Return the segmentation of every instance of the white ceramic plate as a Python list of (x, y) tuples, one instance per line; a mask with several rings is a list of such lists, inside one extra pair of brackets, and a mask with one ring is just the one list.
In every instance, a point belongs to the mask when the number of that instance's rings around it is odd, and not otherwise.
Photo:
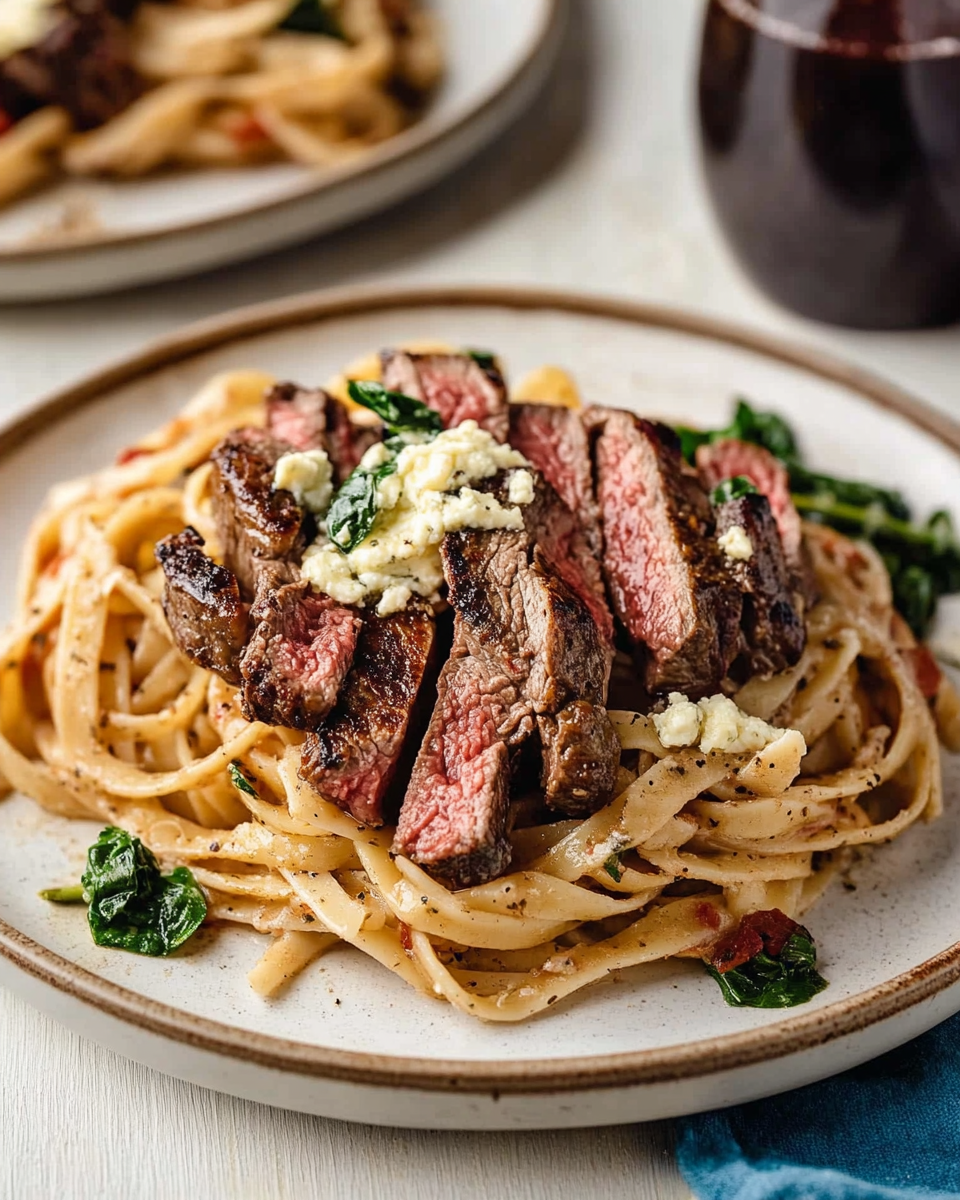
[[(516, 117), (542, 84), (560, 42), (568, 0), (430, 0), (443, 25), (447, 69), (445, 80), (424, 119), (351, 165), (324, 172), (285, 163), (250, 169), (186, 171), (123, 182), (72, 180), (47, 189), (0, 212), (0, 301), (59, 298), (148, 283), (217, 266), (285, 246), (354, 221), (430, 184), (468, 158)], [(77, 241), (50, 232), (62, 226), (64, 212), (77, 208), (92, 213), (101, 228)]]
[[(360, 1121), (409, 1126), (482, 1129), (595, 1125), (667, 1116), (770, 1094), (831, 1074), (901, 1043), (959, 1008), (960, 772), (948, 758), (946, 815), (935, 826), (915, 828), (855, 869), (856, 891), (835, 887), (809, 917), (831, 986), (810, 1004), (786, 1013), (726, 1008), (715, 985), (695, 963), (640, 968), (588, 990), (523, 1026), (486, 1026), (407, 990), (397, 978), (350, 949), (333, 950), (276, 1001), (264, 1002), (249, 989), (245, 976), (262, 951), (265, 939), (249, 931), (206, 932), (175, 960), (144, 959), (92, 945), (80, 910), (43, 904), (37, 889), (78, 875), (95, 827), (46, 818), (29, 800), (15, 797), (0, 804), (0, 979), (82, 1033), (155, 1068), (204, 1085), (277, 1105)], [(30, 518), (51, 483), (95, 468), (179, 407), (212, 372), (246, 365), (315, 383), (370, 347), (425, 336), (502, 352), (513, 375), (548, 361), (574, 370), (589, 399), (713, 425), (726, 417), (734, 391), (780, 409), (801, 431), (812, 461), (825, 468), (901, 485), (921, 512), (946, 505), (960, 514), (959, 430), (888, 387), (832, 361), (703, 320), (620, 303), (518, 291), (454, 290), (325, 295), (249, 310), (187, 332), (53, 399), (0, 436), (0, 602), (9, 611), (18, 549)]]

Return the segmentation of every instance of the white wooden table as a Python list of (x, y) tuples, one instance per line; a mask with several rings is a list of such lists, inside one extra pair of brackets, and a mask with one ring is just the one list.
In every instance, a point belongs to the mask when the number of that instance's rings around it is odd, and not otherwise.
[[(897, 380), (939, 406), (960, 414), (954, 383), (960, 373), (960, 337), (956, 331), (875, 336), (832, 331), (796, 320), (774, 309), (741, 278), (715, 233), (698, 182), (691, 99), (702, 0), (577, 0), (561, 64), (544, 94), (515, 128), (459, 174), (419, 198), (336, 237), (198, 279), (98, 300), (0, 310), (0, 414), (9, 415), (54, 387), (182, 324), (241, 304), (320, 287), (364, 281), (525, 282), (607, 292), (691, 307), (824, 345)], [(567, 1195), (607, 1199), (690, 1196), (673, 1165), (671, 1128), (667, 1125), (549, 1134), (434, 1134), (355, 1127), (260, 1107), (164, 1078), (84, 1042), (0, 990), (0, 1198), (87, 1200), (351, 1197), (522, 1200)]]

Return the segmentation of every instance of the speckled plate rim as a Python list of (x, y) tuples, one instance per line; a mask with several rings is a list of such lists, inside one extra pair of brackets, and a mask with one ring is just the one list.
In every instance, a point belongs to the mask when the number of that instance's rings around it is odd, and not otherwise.
[[(888, 981), (831, 1005), (754, 1030), (655, 1049), (600, 1056), (499, 1061), (421, 1060), (320, 1047), (237, 1028), (192, 1014), (118, 986), (61, 957), (0, 919), (0, 954), (14, 966), (63, 993), (135, 1027), (179, 1043), (280, 1072), (381, 1087), (467, 1093), (531, 1095), (661, 1083), (709, 1076), (816, 1048), (900, 1014), (960, 982), (960, 942)], [(247, 308), (192, 326), (53, 395), (0, 428), (0, 463), (42, 430), (111, 391), (185, 359), (244, 338), (359, 314), (422, 307), (480, 307), (549, 310), (679, 332), (745, 349), (848, 388), (879, 407), (897, 414), (944, 443), (960, 459), (960, 424), (932, 410), (900, 388), (828, 354), (710, 318), (658, 306), (568, 292), (512, 287), (443, 286), (385, 289), (381, 287), (318, 292)]]
[(391, 170), (400, 160), (414, 158), (425, 150), (437, 150), (460, 139), (465, 130), (479, 124), (528, 76), (536, 75), (540, 66), (551, 61), (565, 27), (569, 0), (544, 0), (542, 19), (526, 53), (483, 101), (470, 107), (459, 116), (437, 121), (426, 114), (423, 119), (365, 154), (356, 164), (333, 168), (322, 176), (294, 184), (272, 199), (246, 206), (234, 212), (178, 222), (167, 227), (144, 231), (106, 231), (71, 242), (55, 242), (26, 246), (0, 246), (0, 265), (24, 265), (53, 259), (68, 260), (101, 250), (151, 244), (235, 225), (253, 217), (281, 211), (308, 197), (319, 195), (329, 196), (350, 187), (359, 180), (372, 181), (379, 175)]

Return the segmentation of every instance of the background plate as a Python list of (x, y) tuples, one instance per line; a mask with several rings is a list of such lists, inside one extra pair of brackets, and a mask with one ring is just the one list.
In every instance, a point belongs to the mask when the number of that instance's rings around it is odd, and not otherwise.
[[(176, 960), (151, 960), (99, 949), (89, 941), (81, 911), (41, 904), (37, 889), (76, 875), (96, 828), (46, 817), (28, 800), (14, 797), (0, 805), (0, 978), (67, 1023), (119, 1051), (182, 1078), (273, 1104), (356, 1120), (413, 1126), (482, 1128), (592, 1125), (661, 1117), (776, 1092), (832, 1073), (901, 1043), (960, 1007), (960, 955), (954, 914), (960, 910), (960, 781), (955, 760), (946, 759), (947, 813), (936, 825), (914, 829), (855, 868), (856, 891), (835, 887), (809, 917), (831, 987), (791, 1014), (726, 1008), (713, 982), (692, 962), (638, 969), (587, 990), (523, 1026), (486, 1026), (407, 990), (397, 978), (348, 948), (331, 951), (278, 1001), (264, 1002), (245, 983), (266, 939), (248, 931), (206, 932)], [(308, 297), (251, 310), (190, 330), (48, 402), (3, 433), (0, 466), (0, 604), (10, 612), (18, 550), (29, 521), (51, 483), (97, 468), (122, 447), (176, 412), (210, 373), (248, 365), (314, 384), (369, 348), (425, 336), (499, 351), (514, 378), (534, 365), (556, 361), (576, 373), (587, 399), (709, 425), (724, 421), (736, 391), (783, 412), (799, 429), (811, 461), (824, 469), (900, 485), (921, 512), (944, 505), (960, 513), (959, 431), (887, 386), (830, 360), (706, 321), (627, 304), (512, 290), (379, 291)]]
[[(447, 61), (447, 74), (425, 118), (351, 165), (335, 170), (318, 171), (288, 163), (245, 169), (184, 171), (129, 181), (68, 180), (0, 211), (0, 301), (62, 298), (176, 277), (279, 248), (359, 219), (429, 185), (481, 148), (521, 111), (545, 78), (561, 37), (568, 0), (430, 0), (442, 23)], [(65, 208), (79, 206), (93, 213), (103, 229), (76, 242), (54, 235)]]

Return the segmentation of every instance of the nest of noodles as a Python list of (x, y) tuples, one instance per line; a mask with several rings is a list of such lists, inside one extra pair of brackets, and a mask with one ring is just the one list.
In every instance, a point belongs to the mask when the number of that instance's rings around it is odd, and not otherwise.
[[(677, 956), (700, 956), (747, 911), (774, 908), (799, 918), (858, 847), (890, 840), (920, 818), (937, 817), (942, 803), (937, 721), (918, 687), (911, 661), (912, 638), (893, 611), (888, 574), (873, 550), (810, 524), (803, 532), (822, 597), (808, 615), (808, 642), (800, 663), (777, 677), (749, 680), (733, 697), (740, 708), (785, 730), (760, 754), (727, 754), (665, 749), (649, 716), (626, 710), (610, 711), (624, 749), (617, 796), (590, 819), (536, 823), (537, 803), (516, 804), (511, 873), (482, 886), (451, 892), (409, 860), (389, 854), (392, 831), (367, 829), (298, 780), (301, 733), (245, 721), (232, 687), (182, 658), (172, 641), (160, 602), (163, 580), (152, 551), (156, 540), (191, 523), (217, 549), (208, 503), (209, 451), (237, 425), (263, 425), (266, 377), (252, 372), (217, 377), (172, 422), (140, 444), (123, 464), (53, 490), (30, 535), (23, 557), (18, 616), (1, 640), (0, 771), (7, 782), (53, 813), (114, 823), (141, 837), (166, 864), (188, 864), (208, 895), (210, 919), (241, 923), (275, 937), (249, 978), (267, 995), (340, 940), (371, 956), (422, 992), (443, 998), (470, 1015), (497, 1021), (520, 1021), (618, 969)], [(576, 404), (572, 381), (543, 370), (534, 377), (549, 399)], [(944, 735), (957, 740), (956, 698), (937, 707)], [(250, 795), (232, 786), (227, 766), (235, 760), (256, 784)]]

